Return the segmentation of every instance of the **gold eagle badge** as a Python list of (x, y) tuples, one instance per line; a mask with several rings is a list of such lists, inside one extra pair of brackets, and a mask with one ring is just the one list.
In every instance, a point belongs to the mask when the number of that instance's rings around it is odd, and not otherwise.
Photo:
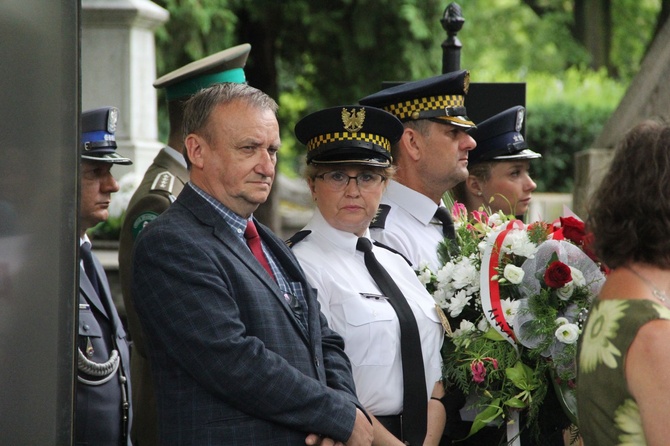
[(350, 113), (346, 108), (342, 108), (342, 121), (344, 125), (344, 129), (350, 132), (357, 132), (363, 128), (363, 124), (365, 119), (365, 108), (358, 109), (360, 110), (352, 109)]

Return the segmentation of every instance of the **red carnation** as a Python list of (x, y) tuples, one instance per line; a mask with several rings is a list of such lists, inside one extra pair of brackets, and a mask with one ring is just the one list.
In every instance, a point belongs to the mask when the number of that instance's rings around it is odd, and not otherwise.
[(554, 288), (561, 288), (571, 281), (572, 281), (571, 271), (569, 266), (559, 261), (554, 261), (546, 270), (544, 276), (544, 280), (547, 286)]
[(585, 226), (583, 222), (573, 217), (560, 217), (561, 226), (563, 231), (563, 236), (578, 245), (582, 245), (584, 241), (585, 233)]

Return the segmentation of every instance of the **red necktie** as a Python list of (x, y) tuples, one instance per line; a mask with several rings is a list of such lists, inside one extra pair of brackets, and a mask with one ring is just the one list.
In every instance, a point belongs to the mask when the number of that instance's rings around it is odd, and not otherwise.
[(270, 266), (266, 257), (262, 249), (261, 239), (258, 233), (255, 225), (251, 219), (247, 221), (247, 226), (244, 235), (246, 239), (248, 245), (251, 251), (256, 258), (265, 269), (272, 278), (275, 279)]

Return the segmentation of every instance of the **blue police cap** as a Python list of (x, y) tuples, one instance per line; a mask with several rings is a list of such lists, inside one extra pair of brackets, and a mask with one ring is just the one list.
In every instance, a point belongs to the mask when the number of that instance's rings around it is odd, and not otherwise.
[(521, 133), (525, 116), (525, 108), (521, 106), (515, 106), (497, 114), (478, 124), (476, 129), (469, 133), (477, 143), (477, 147), (469, 152), (468, 164), (473, 165), (480, 162), (496, 160), (533, 159), (543, 156), (529, 149)]
[(315, 112), (301, 119), (295, 126), (295, 134), (298, 140), (307, 146), (307, 164), (357, 164), (378, 167), (389, 167), (392, 161), (391, 146), (399, 140), (404, 130), (401, 122), (393, 115), (383, 110), (372, 107), (365, 107), (354, 105), (346, 105), (325, 109)]
[(168, 101), (176, 100), (190, 97), (198, 91), (214, 84), (226, 82), (245, 83), (246, 79), (243, 67), (245, 66), (251, 48), (251, 44), (245, 43), (227, 49), (188, 64), (161, 77), (154, 82), (153, 87), (158, 88), (165, 88)]
[(404, 122), (422, 119), (428, 119), (466, 128), (472, 128), (476, 125), (467, 117), (465, 99), (469, 86), (469, 71), (461, 70), (417, 81), (406, 83), (385, 89), (361, 99), (359, 103), (363, 105), (381, 108), (392, 113)]
[(104, 107), (83, 112), (81, 117), (82, 145), (81, 160), (104, 162), (126, 165), (133, 164), (130, 159), (122, 156), (116, 152), (117, 147), (115, 136), (118, 118), (118, 109), (114, 107)]

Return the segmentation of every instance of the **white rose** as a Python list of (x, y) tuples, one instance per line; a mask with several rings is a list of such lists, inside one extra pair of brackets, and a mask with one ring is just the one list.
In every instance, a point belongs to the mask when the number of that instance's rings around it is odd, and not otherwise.
[(566, 318), (564, 317), (560, 317), (555, 320), (555, 324), (559, 326), (570, 323), (568, 322), (570, 321)]
[(558, 296), (561, 300), (565, 301), (569, 300), (572, 296), (574, 291), (574, 281), (570, 281), (562, 287), (556, 290), (556, 292)]
[(504, 277), (512, 284), (519, 284), (523, 279), (525, 274), (522, 268), (516, 266), (512, 264), (509, 264), (504, 267), (503, 273)]
[(555, 334), (556, 338), (561, 342), (567, 344), (574, 344), (577, 340), (580, 334), (579, 327), (575, 324), (571, 323), (567, 323), (560, 326), (556, 329)]
[(570, 267), (571, 272), (572, 280), (577, 287), (585, 286), (586, 285), (586, 281), (582, 272), (576, 268)]

